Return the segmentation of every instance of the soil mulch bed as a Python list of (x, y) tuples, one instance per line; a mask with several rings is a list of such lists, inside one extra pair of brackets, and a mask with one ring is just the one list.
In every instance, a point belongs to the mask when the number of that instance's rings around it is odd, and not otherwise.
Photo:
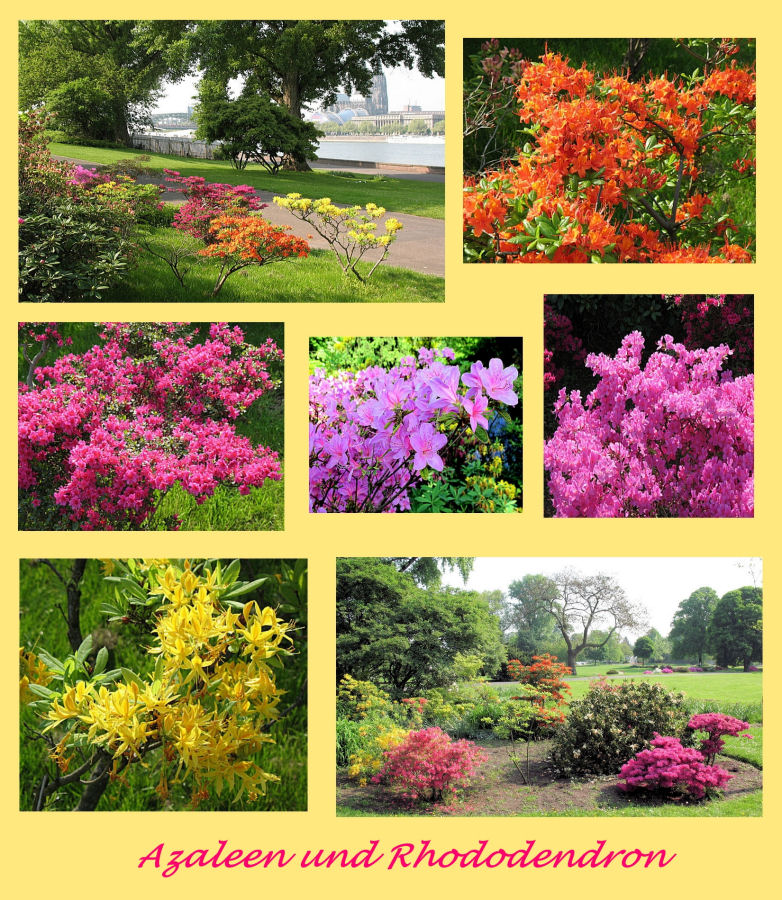
[[(478, 741), (488, 758), (481, 766), (468, 787), (461, 791), (454, 801), (439, 803), (416, 803), (401, 797), (401, 792), (383, 785), (360, 786), (348, 779), (344, 772), (339, 772), (337, 779), (337, 805), (370, 814), (384, 815), (395, 814), (446, 816), (497, 816), (563, 814), (594, 810), (620, 810), (632, 807), (662, 805), (667, 802), (628, 795), (617, 789), (617, 776), (596, 776), (592, 778), (570, 780), (557, 777), (547, 758), (550, 741), (536, 742), (530, 745), (530, 785), (526, 785), (521, 775), (508, 757), (509, 743), (493, 739), (483, 739)], [(762, 788), (762, 771), (747, 763), (722, 756), (716, 762), (734, 776), (721, 792), (721, 799), (734, 799)], [(525, 744), (517, 745), (526, 772)], [(697, 805), (698, 801), (682, 801), (678, 803), (683, 806)]]

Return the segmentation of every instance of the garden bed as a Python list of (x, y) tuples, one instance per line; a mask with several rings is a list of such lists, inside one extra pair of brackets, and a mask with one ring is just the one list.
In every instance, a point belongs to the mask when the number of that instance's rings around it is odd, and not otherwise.
[(760, 815), (760, 793), (762, 786), (762, 771), (751, 764), (723, 756), (719, 757), (719, 764), (734, 776), (721, 792), (720, 799), (708, 801), (670, 801), (642, 799), (621, 792), (617, 787), (617, 776), (602, 776), (585, 779), (564, 779), (556, 776), (548, 760), (551, 741), (538, 741), (530, 745), (530, 785), (525, 785), (521, 775), (508, 758), (508, 743), (487, 736), (479, 739), (478, 744), (488, 757), (466, 788), (450, 803), (414, 803), (401, 796), (401, 792), (383, 785), (360, 786), (349, 780), (344, 771), (337, 773), (337, 799), (338, 815), (513, 816), (581, 816), (618, 815), (650, 816), (713, 815)]

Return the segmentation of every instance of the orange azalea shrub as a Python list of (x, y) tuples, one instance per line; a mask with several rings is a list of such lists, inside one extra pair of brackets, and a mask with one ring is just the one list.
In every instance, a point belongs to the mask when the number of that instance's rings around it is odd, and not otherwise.
[(464, 181), (464, 231), (467, 262), (751, 262), (751, 235), (718, 210), (711, 197), (740, 177), (754, 177), (755, 72), (732, 65), (711, 71), (708, 76), (653, 77), (634, 83), (623, 75), (597, 75), (583, 65), (577, 69), (558, 54), (548, 52), (538, 61), (522, 65), (517, 90), (522, 145), (517, 162)]
[(221, 258), (222, 265), (213, 290), (213, 296), (218, 294), (228, 277), (235, 272), (252, 265), (261, 266), (296, 256), (305, 258), (309, 253), (310, 247), (306, 240), (288, 234), (289, 226), (274, 225), (258, 215), (222, 215), (212, 220), (209, 226), (212, 242), (198, 251), (200, 256)]

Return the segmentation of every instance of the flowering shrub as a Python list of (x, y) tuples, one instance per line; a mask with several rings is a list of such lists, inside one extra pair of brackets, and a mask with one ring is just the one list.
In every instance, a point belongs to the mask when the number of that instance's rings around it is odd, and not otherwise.
[[(749, 729), (750, 724), (725, 714), (715, 713), (704, 713), (693, 716), (688, 723), (688, 727), (694, 730), (707, 732), (708, 737), (701, 742), (700, 750), (709, 764), (713, 763), (717, 754), (723, 750), (724, 746), (723, 736), (737, 736)], [(743, 736), (751, 738), (751, 734)]]
[(661, 684), (649, 681), (602, 681), (592, 682), (585, 697), (571, 703), (566, 721), (554, 733), (551, 756), (554, 767), (563, 776), (596, 774), (601, 775), (616, 774), (624, 763), (635, 753), (648, 747), (657, 732), (681, 737), (687, 743), (686, 725), (688, 720), (683, 693), (667, 691)]
[(528, 666), (515, 659), (508, 661), (507, 670), (510, 677), (535, 690), (531, 700), (536, 707), (536, 721), (539, 728), (549, 729), (560, 725), (565, 719), (564, 707), (567, 703), (566, 696), (571, 694), (571, 689), (564, 676), (572, 674), (572, 670), (567, 666), (557, 661), (557, 657), (546, 654), (539, 656), (532, 656), (533, 664)]
[(53, 160), (49, 151), (45, 132), (46, 112), (36, 110), (19, 116), (19, 296), (22, 301), (51, 302), (70, 300), (97, 300), (126, 271), (131, 247), (128, 239), (133, 225), (139, 221), (155, 222), (161, 210), (160, 187), (153, 185), (138, 185), (124, 175), (114, 178), (67, 163)]
[(208, 243), (214, 240), (214, 234), (210, 232), (210, 225), (215, 218), (225, 215), (236, 216), (263, 209), (266, 205), (261, 202), (253, 187), (246, 185), (235, 186), (223, 183), (207, 183), (204, 178), (197, 176), (183, 176), (175, 170), (164, 169), (165, 179), (168, 190), (183, 193), (187, 199), (176, 211), (173, 224), (175, 228)]
[(382, 782), (402, 787), (407, 798), (433, 801), (442, 799), (445, 793), (453, 793), (477, 768), (487, 758), (486, 754), (472, 742), (465, 740), (452, 741), (448, 735), (437, 726), (409, 733), (403, 742), (385, 751), (383, 769), (371, 778), (373, 783)]
[(38, 798), (39, 805), (69, 784), (86, 784), (78, 809), (94, 808), (96, 787), (120, 776), (128, 766), (138, 764), (158, 775), (157, 794), (164, 801), (175, 783), (189, 786), (194, 806), (212, 792), (236, 802), (244, 793), (251, 801), (266, 792), (266, 785), (280, 778), (263, 770), (252, 755), (273, 740), (267, 728), (280, 717), (275, 667), (292, 651), (291, 624), (278, 618), (273, 609), (237, 599), (261, 584), (238, 582), (239, 560), (223, 569), (219, 563), (181, 563), (165, 560), (114, 560), (110, 580), (117, 588), (114, 600), (106, 610), (115, 621), (132, 622), (146, 630), (155, 668), (147, 675), (126, 668), (107, 670), (108, 652), (104, 646), (92, 657), (92, 637), (87, 637), (77, 651), (62, 661), (41, 648), (35, 656), (23, 653), (22, 687), (38, 718), (39, 737), (46, 741), (59, 774), (43, 781)]
[(245, 344), (241, 329), (213, 323), (207, 341), (195, 343), (196, 334), (175, 323), (107, 324), (101, 334), (103, 343), (80, 355), (69, 354), (34, 372), (35, 386), (19, 385), (19, 458), (20, 528), (111, 529), (143, 527), (156, 508), (159, 495), (177, 482), (200, 502), (213, 493), (218, 483), (234, 484), (245, 495), (269, 479), (280, 480), (281, 472), (276, 452), (257, 446), (238, 434), (232, 422), (266, 392), (277, 386), (268, 369), (282, 359), (282, 353), (270, 339), (261, 348)]
[(448, 348), (433, 351), (421, 348), (417, 359), (409, 355), (388, 371), (378, 367), (328, 376), (320, 369), (310, 377), (310, 510), (316, 512), (391, 512), (410, 510), (410, 490), (435, 473), (442, 473), (464, 449), (472, 434), (486, 443), (489, 418), (500, 405), (514, 405), (519, 401), (513, 387), (519, 371), (495, 358), (485, 367), (480, 361), (473, 364), (469, 373), (461, 374), (458, 366), (445, 365), (454, 355)]
[(755, 73), (732, 64), (712, 70), (710, 74), (672, 79), (662, 76), (635, 83), (623, 75), (597, 76), (583, 66), (577, 69), (556, 53), (548, 52), (537, 62), (525, 62), (517, 76), (518, 117), (525, 124), (518, 163), (465, 180), (464, 203), (465, 250), (468, 261), (545, 262), (751, 262), (751, 252), (735, 240), (750, 241), (751, 235), (736, 232), (709, 195), (719, 189), (725, 190), (744, 171), (750, 178), (754, 169)]
[(562, 378), (565, 370), (556, 361), (555, 354), (559, 355), (565, 353), (575, 363), (582, 362), (587, 355), (580, 338), (573, 334), (573, 325), (569, 317), (554, 310), (548, 302), (544, 301), (544, 390), (548, 390), (554, 387)]
[(705, 763), (703, 754), (694, 748), (683, 746), (678, 738), (655, 735), (650, 748), (639, 752), (621, 768), (619, 788), (626, 792), (643, 790), (668, 794), (684, 792), (696, 799), (700, 799), (723, 786), (734, 776), (720, 767)]
[(626, 336), (616, 357), (590, 354), (585, 363), (601, 381), (583, 403), (579, 391), (560, 391), (555, 410), (560, 426), (544, 447), (544, 462), (556, 516), (620, 517), (625, 516), (752, 517), (754, 505), (754, 376), (748, 375), (734, 379), (720, 370), (731, 351), (726, 345), (690, 351), (665, 335), (643, 369), (641, 363), (644, 340), (639, 331)]
[(246, 267), (267, 265), (293, 256), (306, 257), (310, 249), (307, 241), (288, 234), (288, 226), (273, 225), (261, 217), (246, 215), (238, 216), (222, 215), (213, 219), (209, 225), (210, 240), (205, 247), (198, 251), (199, 255), (218, 258), (222, 264), (212, 294), (217, 295), (230, 275)]
[[(289, 193), (285, 198), (274, 196), (273, 202), (310, 226), (327, 241), (338, 261), (344, 274), (354, 276), (361, 282), (368, 281), (378, 266), (387, 258), (390, 245), (404, 225), (392, 217), (385, 220), (385, 234), (377, 236), (375, 220), (383, 216), (387, 210), (372, 203), (366, 205), (363, 213), (361, 206), (341, 208), (332, 203), (330, 197), (316, 200), (307, 199), (296, 193)], [(356, 267), (367, 252), (379, 248), (383, 252), (366, 275), (361, 275)]]

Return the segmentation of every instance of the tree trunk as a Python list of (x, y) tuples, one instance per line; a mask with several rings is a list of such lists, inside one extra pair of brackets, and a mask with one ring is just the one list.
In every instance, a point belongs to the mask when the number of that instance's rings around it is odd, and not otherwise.
[[(283, 105), (288, 109), (290, 113), (298, 119), (302, 119), (299, 85), (295, 74), (286, 74), (283, 81)], [(288, 171), (311, 171), (311, 167), (303, 156), (296, 154), (287, 154), (282, 164), (282, 169)]]
[(114, 103), (114, 141), (126, 146), (130, 146), (130, 137), (127, 120), (127, 108), (125, 102), (118, 98)]
[(567, 665), (571, 670), (572, 674), (575, 675), (576, 671), (576, 666), (577, 652), (570, 648), (568, 648), (567, 657)]
[(67, 599), (67, 631), (69, 643), (72, 651), (75, 652), (81, 644), (83, 639), (80, 624), (80, 611), (81, 589), (80, 583), (86, 567), (86, 559), (76, 559), (66, 587)]

